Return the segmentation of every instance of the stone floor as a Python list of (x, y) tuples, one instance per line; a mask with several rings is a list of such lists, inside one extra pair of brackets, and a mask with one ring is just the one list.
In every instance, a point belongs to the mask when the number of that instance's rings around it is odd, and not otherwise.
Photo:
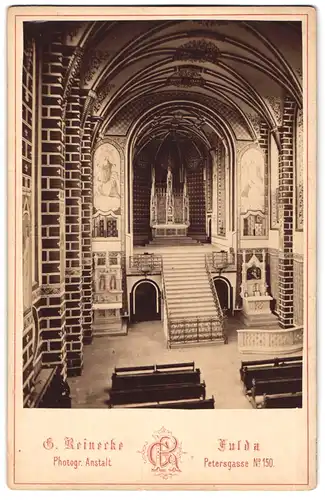
[(108, 393), (112, 371), (118, 366), (139, 365), (194, 361), (197, 368), (201, 369), (201, 377), (206, 383), (206, 397), (215, 396), (215, 409), (248, 409), (252, 408), (243, 393), (239, 377), (240, 360), (257, 359), (262, 356), (242, 355), (237, 350), (237, 328), (241, 328), (242, 324), (236, 318), (230, 318), (227, 326), (229, 341), (226, 345), (222, 343), (211, 345), (205, 345), (167, 349), (161, 321), (139, 323), (129, 327), (128, 335), (124, 337), (96, 337), (91, 345), (84, 348), (84, 369), (81, 376), (69, 379), (72, 396), (72, 408), (107, 408)]

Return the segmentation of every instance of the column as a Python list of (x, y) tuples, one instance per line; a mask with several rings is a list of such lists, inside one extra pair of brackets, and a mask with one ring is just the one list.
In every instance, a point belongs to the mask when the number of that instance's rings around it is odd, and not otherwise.
[(43, 349), (42, 362), (43, 366), (61, 365), (63, 374), (66, 374), (65, 299), (65, 194), (63, 124), (63, 109), (62, 105), (63, 89), (63, 61), (60, 34), (54, 35), (52, 42), (43, 46), (41, 124), (42, 134), (41, 155), (41, 175), (42, 181), (41, 202), (42, 258), (42, 305), (39, 312), (40, 320), (40, 332), (43, 343)]
[(66, 106), (65, 123), (65, 188), (66, 204), (65, 208), (66, 224), (66, 265), (65, 276), (66, 298), (66, 332), (67, 354), (67, 369), (68, 375), (80, 375), (83, 367), (83, 342), (82, 319), (82, 263), (81, 192), (81, 147), (80, 124), (81, 117), (80, 94), (80, 82), (79, 77), (75, 77), (73, 81)]
[(81, 194), (82, 208), (82, 279), (83, 304), (82, 325), (84, 344), (91, 344), (93, 335), (92, 322), (92, 308), (93, 300), (92, 277), (93, 270), (92, 259), (92, 236), (91, 232), (92, 224), (92, 194), (93, 186), (91, 155), (91, 140), (93, 125), (89, 117), (84, 124), (81, 146), (81, 172), (82, 190)]
[(280, 326), (284, 328), (289, 328), (293, 326), (293, 209), (294, 183), (293, 179), (294, 175), (294, 117), (296, 104), (294, 100), (287, 97), (284, 102), (283, 121), (283, 125), (280, 130), (280, 145), (281, 143), (279, 158), (279, 305), (278, 309)]

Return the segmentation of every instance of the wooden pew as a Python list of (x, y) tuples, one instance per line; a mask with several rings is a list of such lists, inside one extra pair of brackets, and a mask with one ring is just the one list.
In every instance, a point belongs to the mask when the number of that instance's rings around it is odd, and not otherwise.
[(246, 391), (251, 390), (254, 380), (265, 380), (297, 378), (302, 378), (302, 365), (292, 366), (280, 366), (282, 365), (274, 367), (248, 368), (243, 377), (243, 381)]
[(288, 393), (292, 394), (297, 393), (302, 391), (302, 378), (294, 379), (291, 378), (287, 379), (260, 380), (257, 380), (254, 379), (251, 391), (251, 395), (254, 400), (256, 396), (267, 395), (271, 395), (284, 393)]
[(157, 385), (182, 383), (187, 384), (196, 384), (200, 383), (200, 370), (195, 368), (193, 363), (181, 363), (177, 364), (166, 364), (145, 366), (121, 368), (116, 368), (112, 376), (112, 390), (126, 390)]
[(295, 363), (302, 363), (303, 359), (302, 356), (294, 356), (290, 357), (286, 356), (288, 357), (274, 358), (270, 358), (261, 360), (247, 361), (242, 361), (241, 366), (241, 372), (245, 367), (254, 366), (268, 365), (273, 366), (284, 365), (288, 364), (291, 365)]
[(110, 400), (109, 402), (110, 406), (130, 404), (141, 403), (147, 403), (151, 402), (155, 403), (165, 401), (191, 399), (197, 399), (201, 398), (205, 399), (205, 383), (185, 384), (170, 384), (152, 385), (126, 390), (110, 390)]
[(71, 408), (71, 404), (70, 389), (67, 381), (64, 381), (63, 377), (60, 372), (60, 366), (50, 371), (49, 375), (46, 380), (41, 386), (35, 398), (33, 406), (36, 408)]
[(259, 380), (268, 380), (282, 378), (286, 379), (291, 378), (302, 378), (302, 362), (296, 361), (291, 365), (286, 363), (282, 363), (269, 365), (255, 365), (245, 366), (240, 369), (241, 380), (242, 380), (246, 393), (251, 390), (254, 379)]
[(213, 397), (208, 399), (196, 399), (176, 401), (172, 401), (161, 403), (147, 404), (128, 406), (128, 408), (141, 408), (158, 409), (156, 408), (165, 409), (214, 409), (214, 405), (215, 401)]
[(287, 393), (282, 394), (264, 395), (263, 400), (260, 406), (261, 409), (270, 408), (302, 408), (302, 391), (294, 394), (285, 394)]
[(148, 371), (163, 370), (167, 370), (171, 369), (173, 370), (178, 369), (182, 369), (182, 370), (186, 368), (193, 371), (195, 368), (195, 363), (193, 362), (185, 362), (181, 363), (164, 364), (152, 365), (148, 365), (128, 367), (123, 367), (115, 368), (115, 373), (124, 374), (122, 373), (135, 372)]

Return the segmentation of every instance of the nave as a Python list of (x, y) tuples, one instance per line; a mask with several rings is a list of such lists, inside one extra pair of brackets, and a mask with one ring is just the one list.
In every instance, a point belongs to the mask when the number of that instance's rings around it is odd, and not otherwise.
[(203, 345), (171, 349), (166, 349), (166, 341), (161, 321), (141, 322), (130, 327), (128, 337), (96, 337), (92, 344), (85, 349), (84, 370), (82, 376), (69, 379), (72, 401), (72, 408), (108, 408), (112, 373), (117, 366), (137, 366), (164, 363), (180, 363), (194, 361), (196, 366), (200, 368), (206, 387), (207, 398), (213, 396), (215, 401), (215, 409), (252, 409), (251, 405), (245, 394), (240, 378), (239, 371), (242, 361), (253, 361), (261, 358), (261, 355), (251, 354), (242, 355), (238, 352), (236, 329), (241, 327), (241, 322), (234, 318), (229, 318), (227, 326), (229, 344)]

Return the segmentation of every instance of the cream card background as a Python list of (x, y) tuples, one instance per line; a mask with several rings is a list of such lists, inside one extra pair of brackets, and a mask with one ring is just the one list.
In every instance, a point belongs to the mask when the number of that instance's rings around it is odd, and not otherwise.
[[(234, 410), (222, 410), (210, 412), (159, 411), (145, 411), (53, 410), (44, 411), (23, 409), (20, 384), (21, 374), (21, 349), (19, 333), (22, 325), (21, 264), (21, 221), (19, 216), (21, 204), (20, 153), (20, 90), (19, 59), (22, 53), (21, 24), (27, 8), (9, 10), (8, 39), (17, 41), (8, 45), (9, 89), (16, 88), (17, 96), (9, 90), (8, 139), (8, 213), (9, 309), (8, 313), (9, 359), (8, 473), (10, 486), (14, 488), (77, 488), (127, 488), (234, 489), (306, 489), (315, 485), (315, 233), (315, 153), (316, 149), (315, 72), (315, 11), (310, 8), (279, 8), (275, 11), (302, 16), (305, 36), (305, 65), (308, 52), (308, 86), (305, 90), (305, 101), (308, 107), (308, 212), (308, 265), (305, 270), (308, 277), (308, 307), (305, 312), (309, 335), (305, 335), (305, 356), (308, 352), (308, 361), (305, 365), (304, 409), (261, 412)], [(172, 479), (163, 481), (152, 474), (150, 466), (144, 463), (139, 452), (145, 443), (153, 441), (152, 434), (163, 426), (170, 430), (182, 444), (184, 452), (180, 474)], [(65, 437), (93, 440), (105, 440), (115, 439), (115, 443), (123, 442), (123, 449), (108, 454), (112, 461), (112, 468), (66, 468), (53, 466), (54, 456), (84, 460), (91, 453), (64, 451), (62, 443)], [(204, 467), (204, 458), (219, 460), (253, 460), (255, 452), (217, 452), (219, 438), (260, 443), (259, 458), (273, 458), (275, 467), (271, 468), (249, 468), (228, 470)], [(170, 11), (148, 8), (146, 14), (181, 17), (184, 12), (198, 18), (216, 15), (215, 8), (190, 9), (176, 8)], [(231, 13), (243, 18), (253, 13), (263, 20), (275, 12), (272, 8), (242, 10), (236, 7), (221, 9), (224, 19)], [(59, 17), (67, 11), (59, 7), (52, 8), (37, 7), (28, 9), (28, 14), (41, 20), (44, 13)], [(98, 16), (98, 9), (81, 7), (68, 9), (75, 20), (79, 13)], [(100, 9), (102, 19), (121, 14), (121, 8)], [(42, 444), (50, 436), (59, 450), (46, 450)], [(129, 12), (144, 13), (143, 8)], [(100, 458), (105, 458), (108, 453), (100, 452)], [(124, 8), (123, 15), (129, 14)], [(16, 139), (12, 133), (16, 129)]]

